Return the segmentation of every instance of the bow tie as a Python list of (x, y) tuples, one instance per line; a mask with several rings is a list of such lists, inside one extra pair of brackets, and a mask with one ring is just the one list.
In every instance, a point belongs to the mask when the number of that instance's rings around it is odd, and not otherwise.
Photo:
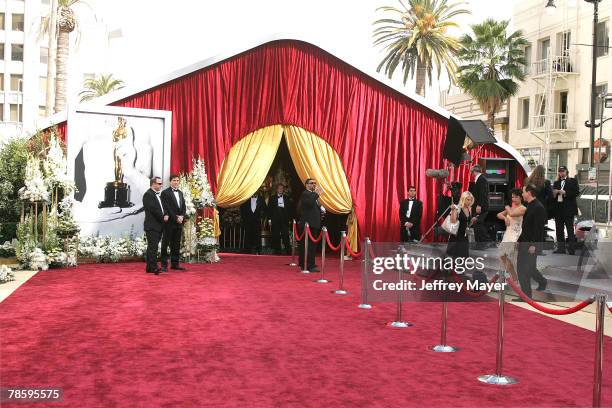
[(283, 197), (283, 195), (278, 195), (279, 198)]
[(155, 193), (158, 197), (160, 194), (160, 192), (155, 192)]
[(177, 189), (173, 189), (173, 192), (177, 192), (180, 190)]

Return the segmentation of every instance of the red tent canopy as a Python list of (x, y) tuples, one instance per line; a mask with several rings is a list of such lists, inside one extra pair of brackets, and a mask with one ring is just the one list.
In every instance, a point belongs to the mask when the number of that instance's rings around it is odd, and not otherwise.
[[(424, 203), (423, 229), (434, 221), (435, 209), (435, 181), (424, 176), (426, 168), (440, 168), (444, 165), (441, 154), (446, 132), (447, 117), (385, 85), (314, 45), (297, 40), (281, 40), (270, 42), (114, 102), (118, 106), (172, 111), (172, 172), (190, 171), (192, 157), (200, 156), (205, 162), (213, 191), (217, 188), (217, 176), (224, 158), (232, 146), (248, 133), (271, 124), (287, 124), (299, 126), (320, 136), (335, 149), (342, 161), (353, 199), (361, 237), (368, 236), (377, 241), (397, 241), (399, 237), (399, 201), (407, 196), (408, 187), (414, 185)], [(497, 146), (486, 146), (479, 151), (480, 157), (512, 157)], [(466, 179), (467, 168), (459, 169), (459, 179)], [(526, 175), (518, 165), (520, 181)]]

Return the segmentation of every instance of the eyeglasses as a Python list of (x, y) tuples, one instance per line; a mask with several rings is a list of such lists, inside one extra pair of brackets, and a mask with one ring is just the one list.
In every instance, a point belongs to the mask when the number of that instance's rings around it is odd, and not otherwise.
[(318, 183), (314, 182), (308, 182), (307, 184), (315, 185)]

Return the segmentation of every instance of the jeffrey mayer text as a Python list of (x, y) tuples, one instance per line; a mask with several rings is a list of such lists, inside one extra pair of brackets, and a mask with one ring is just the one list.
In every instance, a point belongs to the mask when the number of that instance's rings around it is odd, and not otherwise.
[(485, 291), (489, 292), (494, 291), (505, 290), (506, 283), (492, 282), (488, 283), (475, 281), (457, 282), (446, 282), (442, 280), (436, 280), (428, 282), (424, 281), (417, 282), (405, 280), (398, 282), (384, 282), (381, 280), (374, 280), (372, 283), (373, 289), (379, 291), (384, 291), (388, 290), (393, 291), (453, 291), (460, 292), (464, 290), (473, 291)]

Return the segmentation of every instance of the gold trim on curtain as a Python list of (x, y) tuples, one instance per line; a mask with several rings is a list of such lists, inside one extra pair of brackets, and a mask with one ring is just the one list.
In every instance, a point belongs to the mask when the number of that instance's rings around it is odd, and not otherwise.
[[(243, 203), (257, 191), (263, 183), (277, 153), (283, 133), (283, 127), (277, 124), (265, 127), (248, 134), (233, 146), (225, 158), (220, 169), (217, 181), (218, 188), (216, 200), (218, 206), (224, 208), (237, 206)], [(214, 230), (217, 237), (221, 234), (219, 226), (219, 213), (215, 208), (214, 217)]]
[(340, 158), (331, 146), (320, 137), (302, 128), (291, 125), (283, 126), (288, 147), (293, 163), (302, 182), (308, 178), (315, 178), (324, 192), (320, 199), (322, 205), (332, 213), (341, 214), (349, 214), (347, 221), (348, 230), (347, 237), (350, 246), (353, 251), (357, 251), (358, 243), (358, 228), (357, 219), (354, 213), (352, 199), (346, 176)]

